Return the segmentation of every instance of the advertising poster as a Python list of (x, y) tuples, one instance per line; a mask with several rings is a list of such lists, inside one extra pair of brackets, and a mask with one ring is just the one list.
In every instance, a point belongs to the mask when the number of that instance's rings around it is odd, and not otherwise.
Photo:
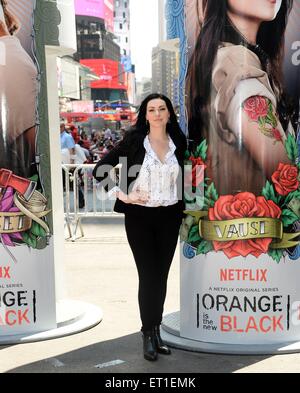
[(96, 81), (91, 82), (91, 88), (99, 88), (122, 89), (126, 89), (123, 81), (124, 77), (123, 66), (121, 66), (123, 70), (120, 70), (120, 64), (116, 61), (109, 59), (81, 59), (80, 63), (90, 68), (100, 79)]
[(187, 215), (181, 232), (181, 336), (205, 342), (235, 344), (271, 344), (300, 341), (300, 189), (300, 166), (298, 137), (299, 129), (299, 72), (300, 0), (264, 0), (242, 1), (186, 0), (186, 35), (188, 42), (185, 101), (190, 142), (190, 151), (186, 156), (186, 164), (190, 171), (185, 192)]
[(104, 2), (104, 0), (75, 0), (75, 13), (76, 15), (89, 16), (96, 17), (104, 19), (106, 9), (107, 5), (105, 7)]
[(50, 157), (41, 141), (48, 137), (48, 130), (39, 128), (39, 64), (34, 52), (35, 46), (33, 31), (35, 2), (31, 0), (9, 0), (5, 2), (0, 1), (0, 89), (0, 263), (0, 336), (14, 335), (45, 330), (56, 327), (53, 258), (53, 247), (49, 219), (51, 212), (49, 197), (50, 192), (45, 193), (44, 180), (40, 175), (39, 156)]

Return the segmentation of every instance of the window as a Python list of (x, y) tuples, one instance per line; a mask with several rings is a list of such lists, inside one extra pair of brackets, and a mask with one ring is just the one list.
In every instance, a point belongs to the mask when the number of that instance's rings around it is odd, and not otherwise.
[(95, 23), (91, 23), (90, 26), (90, 30), (92, 34), (97, 32), (97, 24)]
[(120, 30), (121, 29), (122, 31), (123, 26), (121, 22), (119, 25)]

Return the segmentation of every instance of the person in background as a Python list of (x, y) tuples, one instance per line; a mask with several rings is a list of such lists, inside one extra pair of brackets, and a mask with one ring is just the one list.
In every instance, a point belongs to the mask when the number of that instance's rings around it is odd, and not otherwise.
[(76, 145), (79, 142), (80, 138), (80, 136), (79, 136), (77, 128), (73, 125), (72, 124), (69, 128), (69, 131), (72, 136), (75, 143)]
[(104, 137), (105, 141), (107, 139), (111, 139), (112, 137), (112, 133), (110, 129), (111, 128), (106, 128), (108, 129), (105, 129)]
[(84, 142), (81, 140), (79, 141), (78, 142), (77, 146), (79, 146), (81, 150), (84, 154), (86, 158), (86, 159), (88, 162), (91, 158), (91, 154), (89, 150), (83, 147), (84, 146)]
[(91, 145), (91, 141), (89, 140), (88, 136), (84, 130), (81, 134), (81, 139), (79, 140), (83, 143), (81, 143), (81, 147), (86, 148), (84, 149), (90, 150)]
[(121, 128), (120, 131), (120, 140), (124, 139), (126, 132), (125, 128)]
[(61, 150), (66, 149), (68, 149), (70, 157), (70, 164), (74, 164), (75, 162), (76, 157), (75, 144), (73, 137), (67, 131), (64, 123), (61, 123), (60, 126), (60, 134)]
[[(160, 334), (160, 328), (167, 288), (167, 278), (176, 247), (184, 206), (181, 196), (182, 186), (182, 170), (185, 150), (187, 146), (186, 139), (180, 128), (171, 102), (166, 96), (159, 94), (150, 94), (141, 104), (136, 124), (116, 146), (101, 160), (96, 165), (92, 174), (99, 182), (103, 182), (108, 176), (112, 168), (119, 164), (120, 158), (127, 158), (127, 169), (122, 165), (120, 178), (121, 182), (119, 187), (105, 186), (105, 190), (116, 194), (117, 199), (114, 210), (125, 214), (125, 228), (129, 244), (133, 253), (138, 273), (139, 282), (138, 300), (142, 325), (144, 359), (155, 362), (158, 353), (168, 355), (172, 352), (162, 340)], [(133, 168), (139, 165), (139, 170), (134, 176), (131, 172)]]

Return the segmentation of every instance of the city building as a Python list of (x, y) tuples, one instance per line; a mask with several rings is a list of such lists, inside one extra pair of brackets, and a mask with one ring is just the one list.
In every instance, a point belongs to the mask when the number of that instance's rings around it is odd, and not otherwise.
[(157, 0), (158, 14), (159, 43), (156, 47), (152, 49), (152, 86), (151, 88), (152, 92), (157, 92), (165, 95), (170, 98), (176, 110), (178, 109), (179, 103), (179, 70), (180, 64), (179, 45), (179, 41), (176, 39), (167, 40), (167, 22), (168, 12), (170, 9), (170, 4), (171, 0)]
[(76, 15), (77, 44), (77, 52), (73, 57), (78, 61), (81, 59), (110, 59), (119, 62), (121, 61), (120, 46), (115, 42), (115, 38), (112, 32), (106, 30), (104, 19), (90, 16), (80, 15)]
[(164, 41), (167, 39), (166, 26), (166, 0), (158, 0), (158, 18), (159, 38), (159, 43)]
[(165, 95), (170, 98), (175, 108), (179, 106), (179, 93), (178, 89), (179, 81), (179, 68), (180, 64), (179, 49), (179, 42), (177, 38), (172, 40), (162, 41), (157, 47), (153, 48), (152, 53), (152, 91), (160, 93)]
[(129, 104), (134, 104), (136, 100), (136, 90), (135, 73), (135, 69), (131, 59), (131, 51), (130, 28), (130, 0), (114, 0), (114, 30), (115, 42), (119, 45), (121, 54), (121, 62), (124, 68), (124, 73), (125, 83), (127, 87), (128, 98)]
[[(114, 31), (114, 0), (74, 0), (76, 20), (77, 50), (73, 62), (69, 59), (62, 59), (60, 65), (61, 69), (69, 68), (61, 80), (73, 80), (74, 88), (69, 87), (64, 84), (60, 90), (67, 91), (75, 90), (70, 93), (73, 97), (67, 97), (64, 93), (61, 97), (61, 108), (68, 121), (84, 118), (85, 123), (101, 117), (107, 121), (114, 122), (110, 126), (118, 128), (124, 122), (131, 119), (131, 109), (130, 104), (133, 100), (135, 92), (133, 68), (131, 64), (128, 38), (123, 40), (127, 45), (122, 51), (117, 41), (118, 37)], [(126, 17), (122, 22), (126, 31), (129, 35), (129, 10), (127, 10)], [(126, 8), (124, 1), (121, 5)]]
[(130, 34), (130, 17), (129, 0), (114, 0), (114, 34), (116, 38), (115, 40), (121, 49), (121, 56), (126, 56), (126, 57), (131, 55)]
[(138, 106), (140, 105), (143, 100), (147, 96), (152, 93), (152, 82), (151, 78), (147, 78), (143, 77), (141, 81), (137, 82), (136, 94), (136, 98), (135, 105)]

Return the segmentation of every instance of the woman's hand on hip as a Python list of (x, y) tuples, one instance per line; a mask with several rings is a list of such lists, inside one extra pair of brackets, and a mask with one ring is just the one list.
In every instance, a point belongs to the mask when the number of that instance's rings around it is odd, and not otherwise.
[(146, 204), (149, 199), (148, 193), (141, 191), (133, 191), (131, 192), (127, 195), (121, 191), (118, 194), (118, 198), (125, 203), (130, 204)]

